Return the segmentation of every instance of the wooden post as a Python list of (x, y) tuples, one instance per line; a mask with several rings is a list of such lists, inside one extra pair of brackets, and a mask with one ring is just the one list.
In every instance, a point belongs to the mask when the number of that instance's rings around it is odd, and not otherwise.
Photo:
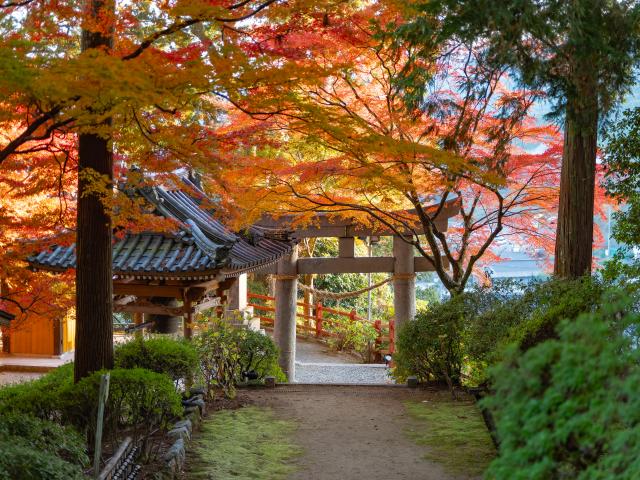
[(389, 353), (392, 354), (395, 352), (396, 335), (395, 330), (395, 320), (391, 319), (389, 322)]
[(340, 237), (339, 240), (339, 254), (338, 254), (340, 258), (354, 258), (355, 254), (355, 241), (354, 237)]
[[(393, 236), (393, 243), (394, 267), (394, 278), (393, 282), (394, 292), (394, 330), (396, 336), (404, 322), (410, 321), (414, 319), (416, 311), (414, 256), (414, 246), (406, 242), (399, 236)], [(396, 337), (393, 341), (397, 341)]]
[(99, 390), (97, 415), (96, 424), (96, 431), (94, 449), (94, 462), (93, 467), (94, 478), (98, 478), (100, 474), (100, 464), (102, 449), (102, 439), (103, 427), (104, 411), (109, 392), (110, 374), (108, 373), (101, 376), (101, 380)]
[(236, 278), (228, 291), (227, 310), (235, 311), (236, 310), (245, 310), (247, 306), (247, 274), (243, 273)]
[(283, 371), (287, 376), (290, 383), (295, 381), (296, 324), (297, 308), (297, 247), (294, 247), (290, 255), (281, 258), (278, 262), (276, 280), (274, 337), (280, 351), (279, 363)]
[(315, 323), (316, 337), (319, 338), (322, 336), (323, 324), (323, 306), (321, 302), (318, 302), (316, 306), (315, 318)]
[(184, 301), (184, 309), (183, 332), (184, 338), (188, 339), (192, 339), (192, 327), (193, 317), (192, 308), (192, 304), (191, 300), (187, 297)]
[[(143, 323), (143, 314), (140, 312), (135, 312), (133, 315), (134, 325), (139, 325)], [(140, 339), (143, 337), (144, 329), (137, 329), (134, 334), (135, 339)]]

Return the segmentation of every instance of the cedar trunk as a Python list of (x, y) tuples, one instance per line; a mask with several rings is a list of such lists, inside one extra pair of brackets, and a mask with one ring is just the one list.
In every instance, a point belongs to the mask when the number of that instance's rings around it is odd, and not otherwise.
[[(110, 213), (102, 198), (98, 194), (87, 191), (91, 182), (86, 175), (97, 172), (103, 179), (108, 179), (107, 194), (110, 190), (113, 174), (113, 158), (109, 139), (94, 133), (81, 133), (79, 137), (79, 175), (76, 247), (77, 259), (76, 282), (76, 316), (77, 320), (75, 342), (76, 343), (74, 376), (76, 381), (95, 371), (105, 368), (113, 368), (112, 263), (112, 225)], [(112, 29), (106, 28), (100, 32), (82, 31), (82, 50), (95, 49), (109, 49), (112, 44)], [(87, 0), (88, 13), (95, 19), (113, 18), (114, 1), (110, 0)]]
[[(554, 274), (561, 278), (574, 278), (591, 273), (594, 219), (594, 200), (596, 165), (598, 111), (596, 97), (586, 102), (583, 96), (581, 105), (572, 106), (574, 112), (580, 108), (579, 121), (576, 116), (568, 113), (565, 126), (563, 159), (561, 174), (560, 193), (555, 254)], [(594, 89), (587, 96), (594, 96)]]

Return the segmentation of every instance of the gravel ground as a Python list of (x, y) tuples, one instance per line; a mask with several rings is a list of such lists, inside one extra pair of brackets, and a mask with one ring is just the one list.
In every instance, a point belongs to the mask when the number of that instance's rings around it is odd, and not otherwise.
[(296, 362), (295, 382), (300, 383), (325, 384), (367, 384), (371, 385), (384, 384), (392, 384), (395, 382), (388, 375), (388, 370), (385, 365), (369, 364), (348, 364), (326, 363), (308, 363)]
[(296, 367), (295, 382), (300, 383), (323, 384), (365, 384), (374, 385), (395, 383), (388, 376), (388, 370), (384, 364), (363, 364), (360, 358), (348, 353), (331, 351), (326, 345), (315, 341), (298, 338), (296, 346)]
[(22, 372), (0, 372), (0, 385), (5, 385), (17, 383), (21, 383), (27, 381), (33, 380), (42, 376), (44, 373)]

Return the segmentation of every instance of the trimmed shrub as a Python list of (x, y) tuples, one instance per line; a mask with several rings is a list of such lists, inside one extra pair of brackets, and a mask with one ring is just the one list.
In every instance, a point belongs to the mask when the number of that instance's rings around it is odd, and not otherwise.
[(639, 314), (620, 314), (627, 308), (626, 304), (603, 305), (599, 312), (579, 315), (577, 319), (560, 322), (556, 337), (539, 343), (525, 351), (513, 346), (507, 350), (504, 360), (491, 371), (494, 393), (483, 401), (494, 417), (500, 442), (500, 454), (487, 471), (486, 478), (493, 479), (629, 479), (640, 478), (640, 397), (636, 394), (640, 388), (640, 352), (637, 347), (637, 333), (640, 320)]
[(436, 304), (417, 313), (415, 321), (406, 322), (400, 330), (396, 347), (397, 351), (393, 358), (396, 365), (392, 373), (395, 379), (401, 382), (406, 381), (407, 377), (414, 375), (422, 382), (436, 382), (457, 385), (461, 383), (461, 374), (463, 362), (463, 353), (461, 341), (461, 333), (466, 312), (465, 296), (458, 296), (448, 301)]
[(136, 368), (142, 368), (167, 375), (178, 385), (180, 381), (191, 381), (196, 372), (198, 359), (196, 348), (189, 341), (160, 337), (144, 340), (140, 338), (117, 346), (115, 350), (115, 368), (131, 369)]
[[(115, 369), (110, 371), (110, 381), (109, 394), (105, 412), (105, 431), (115, 438), (117, 432), (123, 429), (133, 429), (135, 440), (141, 435), (147, 435), (156, 428), (164, 428), (171, 419), (182, 412), (181, 397), (175, 390), (174, 384), (168, 376), (140, 368), (132, 369)], [(108, 371), (99, 371), (68, 387), (62, 394), (62, 400), (67, 418), (79, 428), (88, 429), (89, 439), (94, 436), (93, 426), (97, 412), (99, 388), (101, 375)]]
[(59, 421), (63, 414), (60, 402), (60, 395), (62, 390), (73, 384), (73, 363), (62, 366), (33, 381), (7, 386), (0, 388), (0, 417), (13, 413), (29, 415), (44, 419)]

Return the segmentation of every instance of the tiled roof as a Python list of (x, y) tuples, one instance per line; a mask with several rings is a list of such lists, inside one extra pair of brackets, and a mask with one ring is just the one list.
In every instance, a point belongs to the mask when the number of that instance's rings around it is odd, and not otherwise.
[(0, 325), (3, 326), (9, 326), (9, 322), (15, 318), (14, 314), (10, 314), (10, 313), (0, 309)]
[[(181, 229), (176, 235), (154, 232), (127, 235), (114, 243), (113, 251), (113, 274), (121, 277), (186, 279), (208, 277), (221, 273), (227, 276), (232, 276), (270, 264), (291, 251), (293, 243), (285, 233), (252, 227), (244, 234), (237, 234), (229, 230), (206, 210), (201, 208), (197, 200), (180, 189), (167, 189), (163, 187), (154, 187), (138, 191), (150, 203), (155, 206), (157, 214), (180, 221)], [(55, 247), (28, 258), (32, 267), (45, 270), (60, 271), (76, 267), (75, 244), (67, 247)]]

